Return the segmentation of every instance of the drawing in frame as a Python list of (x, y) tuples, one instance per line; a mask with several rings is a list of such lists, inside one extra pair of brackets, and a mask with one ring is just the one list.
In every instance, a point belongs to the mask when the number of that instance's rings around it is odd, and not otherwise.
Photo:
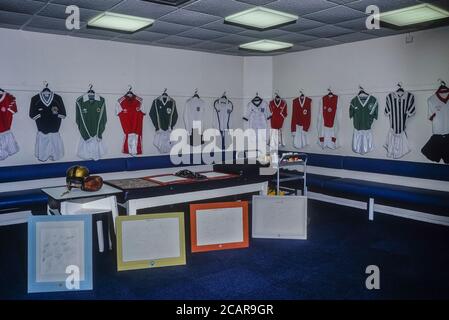
[(249, 248), (249, 233), (248, 210), (248, 202), (243, 201), (237, 202), (223, 202), (217, 203), (195, 204), (190, 205), (191, 249), (192, 253), (219, 250), (245, 248)]
[(92, 260), (92, 215), (78, 215), (64, 216), (58, 215), (56, 216), (31, 216), (28, 221), (28, 293), (70, 291), (93, 290)]
[(177, 212), (175, 213), (147, 214), (131, 216), (119, 216), (116, 221), (117, 235), (117, 269), (120, 271), (173, 266), (186, 264), (185, 238), (184, 223), (184, 212)]

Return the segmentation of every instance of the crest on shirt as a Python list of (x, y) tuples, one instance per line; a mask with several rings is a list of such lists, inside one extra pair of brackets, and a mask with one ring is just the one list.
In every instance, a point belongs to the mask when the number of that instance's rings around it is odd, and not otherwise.
[(265, 108), (261, 108), (261, 112), (265, 112)]
[(327, 112), (331, 113), (333, 110), (330, 106), (327, 110)]
[(59, 109), (57, 108), (59, 107), (53, 106), (51, 110), (54, 115), (58, 114)]
[(1, 110), (2, 112), (6, 112), (6, 108), (4, 107), (2, 107)]
[(101, 109), (99, 108), (97, 108), (97, 113), (100, 113)]
[(88, 110), (85, 108), (83, 108), (82, 111), (85, 115), (86, 114), (88, 113)]
[(171, 114), (172, 110), (171, 108), (167, 108), (166, 110), (167, 114)]
[(303, 114), (306, 115), (307, 115), (308, 111), (307, 110), (303, 110)]
[(198, 107), (196, 108), (197, 112), (200, 112), (200, 107)]

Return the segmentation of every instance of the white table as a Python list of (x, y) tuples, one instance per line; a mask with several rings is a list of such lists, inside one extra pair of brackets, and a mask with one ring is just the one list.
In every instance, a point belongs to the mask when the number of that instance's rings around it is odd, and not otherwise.
[[(91, 214), (91, 215), (109, 212), (112, 212), (113, 225), (115, 226), (115, 219), (118, 215), (117, 200), (116, 195), (121, 193), (122, 191), (106, 184), (98, 191), (92, 192), (88, 192), (77, 189), (73, 189), (68, 193), (66, 193), (67, 189), (66, 187), (61, 187), (45, 188), (41, 190), (59, 204), (59, 208), (51, 208), (48, 204), (47, 209), (47, 213), (50, 215), (55, 215), (59, 214), (64, 215)], [(101, 220), (97, 222), (98, 243), (100, 252), (104, 252), (104, 245), (103, 224)], [(109, 245), (109, 249), (112, 249), (110, 235), (108, 232)]]
[(138, 210), (175, 204), (186, 203), (197, 201), (224, 197), (257, 192), (261, 195), (266, 195), (268, 191), (268, 182), (260, 182), (249, 184), (244, 184), (236, 186), (221, 188), (217, 188), (191, 192), (175, 193), (169, 194), (161, 196), (132, 199), (128, 200), (124, 203), (119, 203), (119, 205), (124, 207), (128, 215), (136, 215)]

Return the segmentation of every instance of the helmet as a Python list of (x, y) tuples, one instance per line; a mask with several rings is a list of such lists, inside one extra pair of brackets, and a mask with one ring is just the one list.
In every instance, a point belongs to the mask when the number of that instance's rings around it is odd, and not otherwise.
[(76, 165), (69, 168), (66, 173), (66, 181), (67, 189), (70, 190), (73, 188), (82, 188), (84, 181), (89, 175), (89, 170), (85, 167)]

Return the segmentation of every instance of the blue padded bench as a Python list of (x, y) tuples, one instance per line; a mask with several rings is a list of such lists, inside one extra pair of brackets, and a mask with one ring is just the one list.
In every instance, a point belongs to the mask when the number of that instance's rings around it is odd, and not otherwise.
[[(51, 163), (32, 165), (24, 165), (8, 167), (0, 167), (0, 182), (4, 183), (9, 182), (13, 182), (42, 179), (65, 177), (67, 169), (74, 165), (81, 165), (87, 167), (91, 174), (100, 174), (118, 172), (156, 169), (174, 167), (168, 155), (162, 155), (158, 156), (134, 157), (123, 158), (107, 159), (96, 161), (78, 161), (58, 163)], [(23, 208), (29, 209), (38, 206), (46, 205), (48, 198), (40, 189), (31, 189), (22, 191), (6, 192), (0, 193), (0, 210)], [(193, 155), (191, 155), (191, 160), (193, 159)]]
[[(353, 199), (366, 201), (370, 198), (374, 198), (376, 203), (395, 206), (416, 211), (430, 212), (436, 215), (449, 216), (449, 192), (438, 191), (361, 180), (328, 176), (315, 174), (307, 174), (307, 181), (308, 190), (334, 196), (347, 197)], [(308, 165), (312, 166), (384, 174), (444, 181), (449, 181), (449, 165), (419, 163), (403, 161), (369, 159), (356, 157), (316, 154), (308, 153)], [(292, 182), (283, 185), (291, 188), (294, 187)]]

